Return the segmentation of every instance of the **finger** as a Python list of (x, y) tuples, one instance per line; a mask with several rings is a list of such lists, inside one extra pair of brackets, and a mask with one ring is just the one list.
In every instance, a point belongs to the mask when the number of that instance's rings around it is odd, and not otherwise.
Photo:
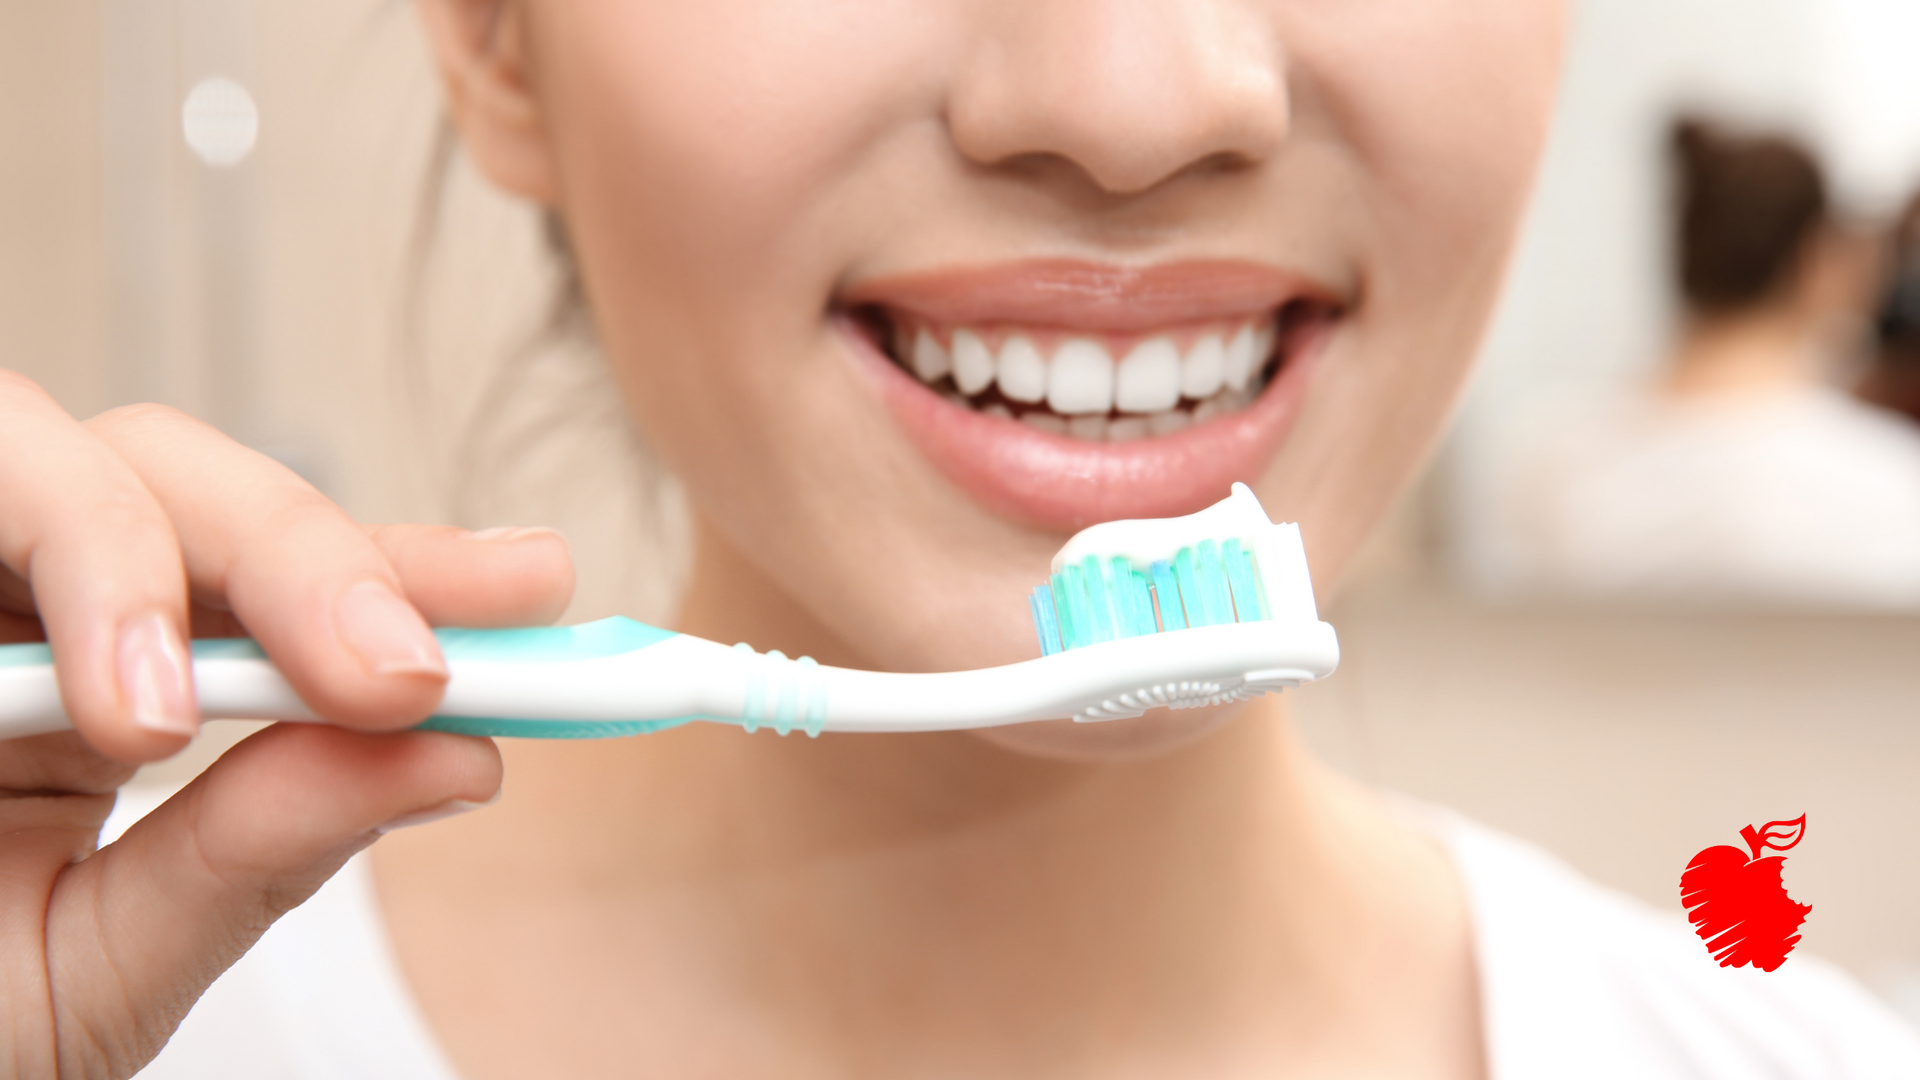
[(248, 636), (248, 631), (230, 611), (196, 603), (189, 606), (189, 624), (191, 636), (196, 639), (211, 638), (236, 638)]
[(194, 999), (280, 916), (306, 899), (354, 853), (372, 841), (382, 827), (433, 809), (483, 805), (498, 793), (502, 763), (491, 741), (422, 731), (378, 736), (312, 725), (282, 724), (263, 730), (233, 748), (184, 790), (131, 828), (123, 838), (65, 872), (54, 891), (47, 922), (48, 968), (58, 992), (55, 1005), (63, 1051), (113, 1058), (77, 1064), (109, 1066), (96, 1072), (75, 1068), (74, 1075), (125, 1074), (156, 1052)]
[(503, 528), (473, 532), (449, 526), (402, 524), (374, 526), (367, 531), (402, 579), (409, 600), (435, 625), (479, 627), (545, 625), (559, 618), (571, 600), (574, 582), (574, 570), (566, 542), (558, 532), (544, 528)]
[(214, 429), (172, 410), (143, 406), (102, 414), (87, 425), (135, 469), (174, 524), (195, 598), (214, 606), (227, 606), (268, 653), (302, 699), (321, 716), (340, 725), (387, 731), (410, 725), (430, 714), (445, 687), (446, 667), (427, 624), (406, 600), (398, 574), (360, 525), (285, 467), (228, 439)]
[(64, 794), (109, 795), (133, 776), (135, 766), (102, 756), (76, 732), (58, 732), (0, 741), (0, 797)]
[[(126, 464), (28, 380), (0, 370), (0, 536), (0, 563), (28, 584), (55, 661), (63, 705), (74, 726), (105, 754), (123, 761), (149, 761), (172, 754), (197, 728), (197, 713), (185, 640), (186, 585), (178, 543), (163, 509)], [(23, 629), (10, 620), (7, 631)]]

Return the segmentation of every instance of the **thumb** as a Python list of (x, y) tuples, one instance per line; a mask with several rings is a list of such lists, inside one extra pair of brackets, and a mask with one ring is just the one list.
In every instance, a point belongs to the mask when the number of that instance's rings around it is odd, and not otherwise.
[(498, 750), (487, 740), (424, 731), (375, 736), (321, 725), (282, 724), (257, 733), (230, 750), (200, 777), (106, 848), (63, 873), (51, 899), (46, 934), (61, 1076), (129, 1075), (159, 1051), (198, 996), (281, 916), (311, 896), (349, 858), (377, 838), (382, 827), (458, 801), (482, 803), (498, 792), (502, 769)]

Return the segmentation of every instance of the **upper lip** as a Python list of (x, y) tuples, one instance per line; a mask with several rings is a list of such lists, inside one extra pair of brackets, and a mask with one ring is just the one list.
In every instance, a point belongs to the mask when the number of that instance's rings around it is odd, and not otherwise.
[(1120, 334), (1153, 331), (1176, 325), (1261, 316), (1297, 299), (1343, 308), (1339, 292), (1304, 276), (1252, 261), (1231, 259), (1196, 259), (1136, 266), (1071, 259), (1036, 259), (997, 264), (953, 267), (888, 275), (854, 283), (839, 298), (848, 307), (876, 306), (908, 312), (927, 322), (944, 325), (1012, 324)]

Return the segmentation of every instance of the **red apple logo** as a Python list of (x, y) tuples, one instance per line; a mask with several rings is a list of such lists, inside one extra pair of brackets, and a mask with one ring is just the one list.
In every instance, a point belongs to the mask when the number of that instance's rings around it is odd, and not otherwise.
[(1789, 898), (1782, 882), (1784, 856), (1759, 857), (1765, 847), (1785, 852), (1804, 838), (1806, 815), (1793, 820), (1768, 822), (1758, 833), (1750, 824), (1740, 831), (1751, 853), (1729, 846), (1714, 846), (1699, 852), (1686, 867), (1680, 882), (1682, 903), (1688, 910), (1691, 923), (1721, 967), (1736, 967), (1748, 964), (1769, 972), (1778, 968), (1801, 938), (1798, 929), (1812, 909)]

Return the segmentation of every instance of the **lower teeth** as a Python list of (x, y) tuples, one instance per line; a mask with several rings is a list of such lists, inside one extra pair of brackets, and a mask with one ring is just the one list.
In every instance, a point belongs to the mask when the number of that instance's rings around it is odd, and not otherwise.
[(941, 395), (953, 404), (995, 418), (1024, 423), (1039, 430), (1089, 441), (1121, 442), (1173, 434), (1188, 427), (1246, 407), (1259, 394), (1256, 387), (1241, 391), (1224, 390), (1201, 402), (1185, 401), (1179, 407), (1147, 415), (1116, 414), (1064, 416), (1044, 407), (1030, 407), (1017, 411), (1006, 402), (997, 399), (980, 406), (949, 388)]

